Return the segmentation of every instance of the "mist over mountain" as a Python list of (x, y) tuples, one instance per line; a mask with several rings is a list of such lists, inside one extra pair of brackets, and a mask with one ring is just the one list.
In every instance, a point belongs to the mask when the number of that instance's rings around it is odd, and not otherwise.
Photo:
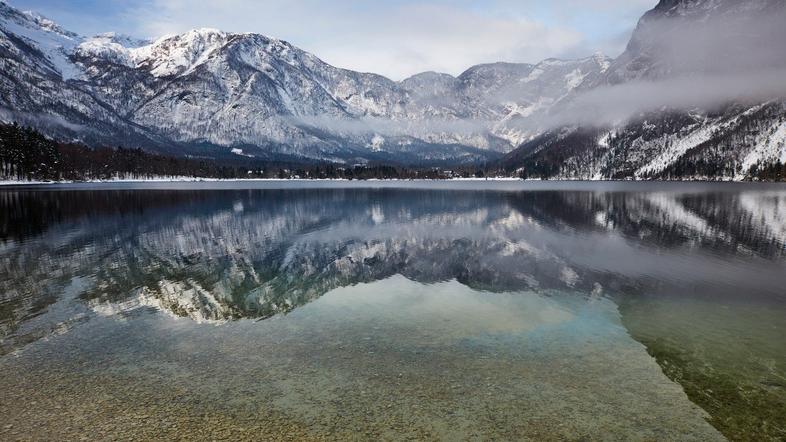
[(663, 0), (641, 19), (625, 52), (617, 58), (598, 80), (584, 84), (545, 117), (540, 126), (552, 128), (507, 156), (503, 163), (509, 168), (567, 178), (669, 178), (740, 179), (750, 176), (752, 167), (786, 161), (786, 135), (784, 98), (786, 94), (786, 32), (782, 25), (786, 19), (786, 4), (771, 0), (732, 1), (728, 0)]
[(46, 19), (0, 2), (0, 119), (34, 126), (56, 139), (96, 145), (119, 145), (200, 158), (265, 160), (294, 158), (353, 164), (373, 161), (424, 164), (493, 163), (515, 175), (569, 178), (745, 178), (754, 166), (786, 161), (784, 116), (786, 89), (786, 33), (783, 29), (786, 5), (776, 0), (663, 0), (641, 19), (625, 52), (614, 60), (600, 54), (577, 60), (549, 59), (536, 64), (499, 63), (474, 66), (457, 77), (429, 71), (398, 82), (382, 76), (337, 68), (286, 42), (257, 34), (199, 29), (149, 42), (113, 33), (84, 38)]

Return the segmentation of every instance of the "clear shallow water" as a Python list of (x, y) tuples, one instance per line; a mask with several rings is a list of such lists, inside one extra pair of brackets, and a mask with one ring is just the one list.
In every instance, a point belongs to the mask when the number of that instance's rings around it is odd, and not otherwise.
[(774, 186), (548, 183), (372, 183), (309, 184), (305, 183), (119, 185), (0, 190), (0, 391), (0, 438), (147, 437), (326, 439), (635, 439), (642, 440), (783, 439), (786, 435), (786, 188)]

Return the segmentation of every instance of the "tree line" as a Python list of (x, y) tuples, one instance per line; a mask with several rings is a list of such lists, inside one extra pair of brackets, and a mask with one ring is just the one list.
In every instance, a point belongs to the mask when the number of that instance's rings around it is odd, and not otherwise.
[(464, 166), (450, 171), (439, 168), (417, 168), (380, 164), (343, 166), (335, 164), (253, 162), (248, 160), (245, 164), (229, 163), (208, 159), (198, 159), (160, 155), (139, 149), (98, 147), (91, 148), (81, 144), (55, 142), (33, 128), (14, 125), (0, 125), (0, 180), (35, 181), (79, 181), (125, 179), (153, 179), (163, 177), (213, 178), (220, 179), (276, 178), (283, 179), (299, 178), (310, 179), (443, 179), (457, 177), (485, 177), (485, 172), (476, 166)]
[(781, 182), (786, 181), (786, 164), (779, 161), (774, 163), (769, 163), (757, 164), (752, 167), (749, 175), (752, 179), (760, 181), (776, 181)]
[[(505, 176), (548, 179), (560, 173), (560, 164), (565, 158), (545, 157), (530, 161), (518, 170), (507, 169), (499, 164), (485, 166), (473, 165), (457, 166), (450, 170), (434, 167), (411, 167), (387, 164), (343, 165), (332, 163), (296, 163), (249, 161), (243, 163), (160, 155), (139, 149), (99, 147), (91, 148), (81, 144), (57, 142), (46, 137), (35, 129), (14, 124), (0, 126), (0, 180), (31, 181), (79, 181), (125, 179), (151, 179), (167, 177), (226, 179), (272, 178), (335, 179), (361, 180), (378, 179), (438, 179)], [(668, 174), (657, 178), (678, 179), (688, 176), (729, 176), (728, 165), (694, 157), (690, 162), (683, 159), (674, 164)], [(748, 173), (749, 180), (772, 181), (786, 181), (786, 165), (779, 162), (755, 165)]]
[(49, 139), (33, 128), (14, 125), (0, 125), (0, 179), (24, 181), (75, 181), (121, 179), (149, 179), (166, 176), (207, 177), (216, 178), (232, 178), (241, 176), (241, 170), (237, 167), (231, 167), (210, 162), (151, 154), (140, 149), (112, 148), (90, 148), (81, 144), (59, 143)]

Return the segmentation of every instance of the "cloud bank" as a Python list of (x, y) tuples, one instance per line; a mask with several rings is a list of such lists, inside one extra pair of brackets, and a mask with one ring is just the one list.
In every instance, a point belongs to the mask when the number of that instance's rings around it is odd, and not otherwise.
[[(680, 18), (655, 20), (645, 23), (634, 37), (630, 50), (617, 61), (607, 83), (578, 94), (564, 106), (556, 108), (543, 124), (550, 126), (569, 124), (607, 125), (622, 122), (638, 115), (663, 109), (711, 111), (729, 103), (759, 103), (786, 98), (786, 22), (786, 14), (752, 14), (737, 14), (695, 22), (687, 22)], [(618, 83), (623, 75), (634, 75), (629, 81)]]

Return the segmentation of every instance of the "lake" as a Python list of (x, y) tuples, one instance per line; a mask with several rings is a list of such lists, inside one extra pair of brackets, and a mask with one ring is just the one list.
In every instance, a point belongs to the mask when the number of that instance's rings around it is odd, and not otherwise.
[(0, 439), (48, 439), (473, 440), (786, 440), (786, 187), (779, 185), (675, 183), (476, 182), (257, 182), (98, 184), (9, 187), (0, 190)]

